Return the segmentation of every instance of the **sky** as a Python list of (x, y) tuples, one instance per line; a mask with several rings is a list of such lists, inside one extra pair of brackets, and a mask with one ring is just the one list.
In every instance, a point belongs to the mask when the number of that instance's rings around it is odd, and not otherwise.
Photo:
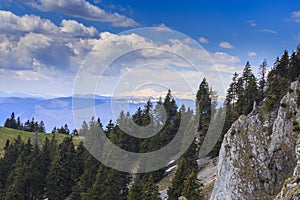
[[(180, 0), (150, 1), (96, 0), (1, 0), (0, 7), (0, 96), (37, 96), (46, 98), (53, 97), (69, 96), (75, 93), (95, 93), (99, 95), (142, 96), (152, 96), (170, 88), (183, 98), (189, 98), (193, 96), (203, 77), (206, 77), (209, 84), (223, 96), (234, 72), (241, 73), (245, 63), (249, 61), (255, 73), (265, 58), (270, 69), (276, 58), (281, 56), (284, 50), (293, 51), (300, 42), (300, 6), (299, 1), (274, 1), (234, 0), (229, 1), (199, 0), (184, 1)], [(109, 67), (98, 66), (113, 61)], [(81, 88), (90, 88), (84, 92)], [(84, 74), (84, 79), (77, 76)], [(99, 64), (92, 68), (93, 63)], [(128, 54), (128, 49), (134, 50)]]

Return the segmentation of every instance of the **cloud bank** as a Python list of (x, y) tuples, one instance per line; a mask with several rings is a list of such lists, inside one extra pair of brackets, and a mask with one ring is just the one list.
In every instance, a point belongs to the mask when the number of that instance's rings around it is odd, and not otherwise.
[(116, 27), (135, 27), (139, 24), (134, 20), (128, 17), (115, 12), (116, 13), (112, 13), (108, 12), (103, 9), (84, 0), (58, 0), (60, 1), (54, 0), (32, 0), (27, 2), (28, 5), (41, 11), (46, 12), (51, 12), (62, 13), (62, 14), (80, 18), (88, 20), (98, 21), (110, 23)]

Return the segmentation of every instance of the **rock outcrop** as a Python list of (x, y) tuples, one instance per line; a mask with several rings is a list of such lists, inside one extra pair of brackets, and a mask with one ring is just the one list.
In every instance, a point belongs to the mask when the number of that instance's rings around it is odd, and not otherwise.
[(284, 184), (281, 191), (280, 192), (276, 197), (274, 200), (300, 200), (300, 139), (298, 136), (298, 141), (296, 147), (296, 151), (295, 149), (297, 160), (297, 164), (294, 170), (293, 176), (292, 177), (287, 179)]
[(265, 108), (264, 103), (258, 107), (255, 107), (249, 115), (241, 115), (238, 120), (234, 122), (224, 137), (219, 156), (217, 168), (217, 176), (213, 191), (210, 199), (214, 200), (237, 199), (273, 199), (281, 190), (285, 180), (292, 175), (297, 162), (295, 150), (298, 135), (300, 131), (300, 110), (298, 109), (297, 100), (300, 89), (298, 82), (293, 82), (289, 91), (281, 100), (279, 109), (270, 113)]

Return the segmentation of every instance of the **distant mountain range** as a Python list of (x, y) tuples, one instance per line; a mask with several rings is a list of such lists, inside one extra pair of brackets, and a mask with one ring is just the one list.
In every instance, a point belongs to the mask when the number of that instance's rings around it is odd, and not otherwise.
[[(15, 112), (16, 117), (19, 115), (23, 123), (28, 119), (35, 118), (35, 121), (43, 120), (45, 124), (47, 132), (51, 132), (54, 126), (59, 127), (68, 124), (70, 130), (73, 130), (75, 127), (73, 119), (72, 102), (72, 97), (65, 97), (46, 99), (35, 97), (0, 97), (0, 125), (3, 125), (6, 119), (10, 117), (11, 113)], [(140, 107), (144, 107), (145, 103), (149, 98), (139, 98), (141, 97), (126, 99), (128, 98), (114, 98), (105, 96), (83, 95), (74, 95), (75, 98), (81, 100), (80, 106), (87, 107), (86, 102), (88, 102), (92, 99), (94, 101), (96, 113), (105, 126), (111, 118), (114, 122), (117, 118), (119, 113), (123, 110), (128, 111), (132, 114)], [(194, 109), (194, 101), (187, 99), (177, 99), (177, 105), (180, 106), (183, 104), (187, 107)], [(157, 98), (150, 98), (154, 104), (157, 102)], [(113, 106), (116, 111), (112, 112), (112, 106)]]

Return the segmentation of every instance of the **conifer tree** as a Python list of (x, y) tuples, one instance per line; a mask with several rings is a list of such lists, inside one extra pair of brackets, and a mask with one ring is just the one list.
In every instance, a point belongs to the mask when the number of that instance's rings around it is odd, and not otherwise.
[(259, 69), (260, 73), (259, 71), (261, 78), (260, 76), (259, 83), (259, 87), (260, 97), (260, 101), (263, 100), (264, 96), (265, 98), (265, 92), (264, 90), (266, 85), (267, 67), (267, 62), (265, 58), (263, 62), (260, 66)]
[(144, 185), (142, 189), (141, 200), (161, 200), (160, 195), (158, 190), (158, 186), (154, 183), (153, 177), (150, 175), (148, 179), (143, 185)]
[(171, 185), (168, 190), (168, 199), (171, 200), (176, 200), (180, 197), (182, 192), (183, 184), (182, 184), (184, 180), (187, 173), (188, 173), (187, 168), (185, 164), (186, 164), (186, 160), (183, 158), (182, 157), (179, 161), (179, 163), (176, 171), (175, 176), (172, 181)]
[(131, 200), (142, 199), (142, 193), (143, 183), (141, 179), (141, 176), (139, 175), (137, 175), (132, 184), (129, 190), (128, 196), (128, 200)]
[(201, 199), (201, 197), (199, 189), (199, 184), (197, 182), (197, 176), (194, 170), (192, 170), (192, 171), (186, 178), (183, 183), (182, 196), (189, 200), (197, 200)]
[(65, 138), (62, 144), (59, 145), (59, 150), (58, 154), (52, 161), (47, 178), (46, 179), (46, 189), (47, 187), (46, 193), (47, 197), (51, 199), (63, 199), (69, 195), (72, 191), (72, 187), (74, 186), (75, 182), (73, 178), (74, 174), (74, 170), (73, 168), (75, 165), (74, 161), (75, 154), (75, 150), (74, 145), (72, 141), (72, 138)]
[(199, 89), (196, 96), (196, 111), (199, 116), (199, 122), (198, 131), (200, 131), (202, 130), (204, 136), (206, 132), (207, 131), (211, 115), (211, 102), (209, 86), (205, 78), (204, 78), (201, 83), (199, 87)]
[(88, 154), (87, 158), (84, 164), (84, 171), (80, 178), (79, 182), (73, 187), (73, 191), (71, 195), (71, 199), (73, 200), (80, 199), (84, 199), (88, 193), (88, 191), (93, 185), (96, 179), (97, 170), (99, 169), (99, 165), (100, 165), (99, 161), (94, 158), (91, 154)]

